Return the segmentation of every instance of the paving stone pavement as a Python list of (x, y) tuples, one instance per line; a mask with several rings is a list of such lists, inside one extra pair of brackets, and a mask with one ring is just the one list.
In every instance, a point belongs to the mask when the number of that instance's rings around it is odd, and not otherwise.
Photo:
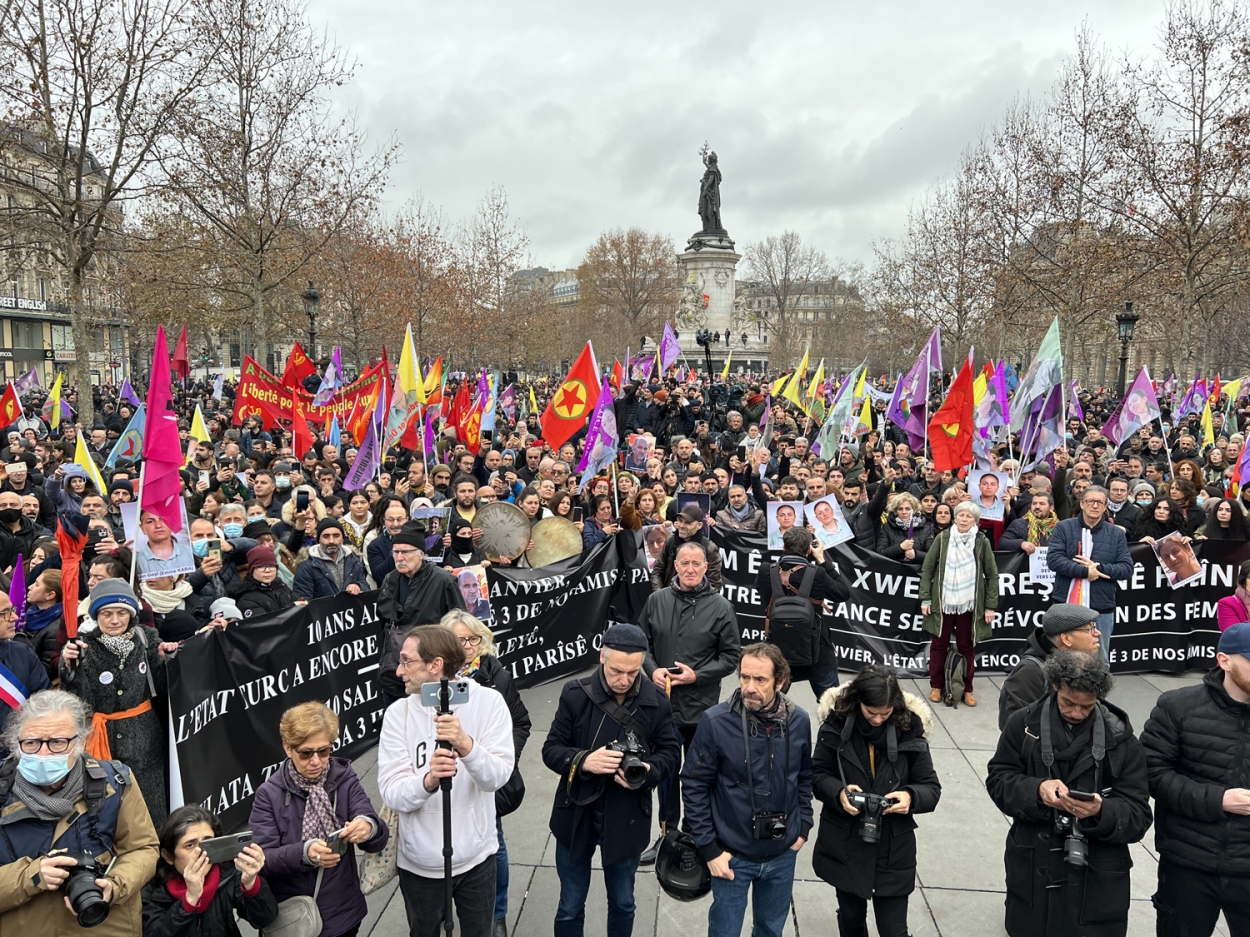
[[(913, 937), (1001, 937), (1004, 899), (1002, 851), (1009, 822), (993, 805), (983, 789), (987, 763), (997, 743), (997, 677), (979, 677), (976, 709), (936, 707), (932, 746), (935, 765), (942, 779), (943, 795), (937, 811), (919, 818), (917, 888), (910, 901), (909, 922)], [(522, 691), (536, 728), (521, 758), (528, 793), (521, 808), (503, 821), (511, 865), (508, 920), (509, 934), (525, 937), (551, 934), (559, 890), (548, 820), (556, 778), (541, 762), (541, 746), (557, 702), (562, 681)], [(686, 905), (662, 894), (650, 869), (640, 869), (636, 884), (637, 911), (634, 932), (639, 937), (692, 937), (706, 933), (710, 898)], [(784, 932), (789, 937), (836, 934), (834, 890), (813, 874), (810, 844), (800, 852), (791, 917)], [(1197, 671), (1177, 676), (1153, 674), (1119, 676), (1111, 699), (1128, 712), (1139, 733), (1159, 692), (1201, 681)], [(1147, 937), (1155, 932), (1150, 896), (1155, 886), (1157, 858), (1151, 833), (1131, 849), (1134, 862), (1129, 937)], [(369, 898), (369, 913), (359, 937), (406, 937), (407, 928), (402, 899), (393, 885)], [(606, 898), (601, 878), (594, 877), (587, 908), (587, 935), (605, 934)], [(375, 751), (355, 762), (365, 787), (378, 803)], [(806, 683), (795, 687), (791, 696), (814, 716), (814, 698)], [(924, 697), (928, 686), (909, 681), (908, 687)], [(721, 692), (727, 697), (736, 684), (727, 678)], [(750, 935), (750, 911), (741, 934)], [(1228, 937), (1222, 919), (1217, 934)], [(870, 934), (877, 936), (870, 914)]]

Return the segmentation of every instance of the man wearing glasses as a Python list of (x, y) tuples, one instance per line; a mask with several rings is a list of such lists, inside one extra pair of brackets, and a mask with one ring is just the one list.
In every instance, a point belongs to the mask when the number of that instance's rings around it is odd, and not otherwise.
[[(92, 854), (105, 871), (95, 880), (114, 922), (138, 922), (142, 912), (141, 889), (154, 875), (159, 843), (145, 801), (128, 768), (116, 761), (96, 761), (83, 754), (90, 727), (90, 709), (79, 698), (60, 690), (44, 690), (23, 701), (4, 731), (6, 745), (20, 754), (15, 770), (0, 771), (0, 806), (10, 819), (0, 840), (0, 928), (7, 933), (46, 934), (92, 934), (86, 927), (100, 922), (81, 920), (70, 909), (63, 892), (76, 854)], [(12, 633), (12, 615), (5, 615), (4, 628)], [(124, 927), (115, 923), (109, 933)]]
[(381, 652), (379, 683), (386, 706), (406, 695), (403, 682), (396, 673), (404, 632), (413, 626), (439, 621), (445, 613), (453, 609), (465, 609), (464, 599), (454, 576), (439, 566), (424, 562), (426, 530), (419, 523), (410, 522), (391, 536), (391, 555), (396, 568), (385, 576), (380, 587), (377, 608), (384, 630)]
[(0, 702), (8, 708), (4, 710), (6, 717), (9, 710), (18, 709), (32, 694), (52, 687), (47, 672), (33, 650), (23, 642), (13, 640), (16, 633), (17, 613), (7, 595), (0, 594)]
[(1025, 708), (1045, 695), (1049, 689), (1043, 673), (1043, 667), (1048, 656), (1058, 650), (1074, 650), (1093, 654), (1100, 650), (1100, 632), (1097, 625), (1098, 612), (1084, 605), (1061, 603), (1053, 606), (1044, 613), (1041, 625), (1027, 638), (1027, 649), (1020, 661), (1004, 680), (1000, 691), (999, 710), (999, 731), (1005, 727), (1008, 717), (1017, 710)]
[(1130, 579), (1133, 567), (1124, 530), (1105, 520), (1108, 497), (1107, 490), (1100, 486), (1090, 486), (1081, 494), (1078, 515), (1059, 522), (1051, 533), (1046, 563), (1055, 574), (1053, 597), (1060, 602), (1083, 605), (1097, 612), (1096, 625), (1100, 635), (1100, 645), (1104, 660), (1111, 664), (1110, 642), (1115, 619), (1116, 597), (1116, 581)]

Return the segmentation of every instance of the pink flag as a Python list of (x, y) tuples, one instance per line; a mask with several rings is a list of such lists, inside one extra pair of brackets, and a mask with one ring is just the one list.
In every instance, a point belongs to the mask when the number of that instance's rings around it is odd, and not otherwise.
[(147, 414), (143, 447), (144, 468), (140, 496), (141, 511), (147, 511), (160, 517), (173, 533), (182, 530), (182, 516), (180, 500), (180, 471), (184, 458), (178, 434), (177, 419), (173, 406), (167, 341), (162, 325), (158, 327), (147, 399)]

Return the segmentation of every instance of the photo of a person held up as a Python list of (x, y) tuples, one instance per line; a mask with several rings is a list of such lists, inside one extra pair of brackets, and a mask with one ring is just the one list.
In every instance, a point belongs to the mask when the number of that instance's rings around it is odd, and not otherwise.
[(1202, 576), (1202, 568), (1194, 553), (1191, 541), (1176, 530), (1150, 544), (1173, 589), (1187, 585)]

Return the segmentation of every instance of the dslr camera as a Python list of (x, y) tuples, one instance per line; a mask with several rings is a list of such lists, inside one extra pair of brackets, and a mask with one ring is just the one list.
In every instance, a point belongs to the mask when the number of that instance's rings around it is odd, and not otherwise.
[(757, 840), (780, 840), (786, 837), (786, 823), (787, 815), (782, 812), (759, 812), (752, 816), (753, 826), (753, 837)]
[(1086, 868), (1089, 863), (1089, 845), (1079, 824), (1079, 820), (1072, 815), (1065, 813), (1055, 812), (1055, 832), (1065, 837), (1064, 844), (1064, 862), (1075, 868)]
[(885, 809), (897, 803), (896, 799), (864, 791), (847, 792), (847, 801), (860, 812), (861, 821), (860, 835), (863, 842), (871, 844), (879, 843), (882, 813)]
[(633, 731), (627, 731), (623, 739), (614, 741), (606, 746), (607, 750), (619, 752), (623, 755), (619, 768), (628, 786), (633, 790), (637, 790), (645, 783), (648, 769), (643, 760), (646, 754), (644, 746)]
[(96, 879), (105, 876), (106, 868), (98, 863), (93, 855), (85, 852), (71, 856), (76, 860), (76, 865), (68, 868), (68, 877), (61, 887), (81, 927), (93, 927), (99, 925), (108, 917), (110, 909), (109, 903), (105, 899), (101, 887), (96, 884)]

